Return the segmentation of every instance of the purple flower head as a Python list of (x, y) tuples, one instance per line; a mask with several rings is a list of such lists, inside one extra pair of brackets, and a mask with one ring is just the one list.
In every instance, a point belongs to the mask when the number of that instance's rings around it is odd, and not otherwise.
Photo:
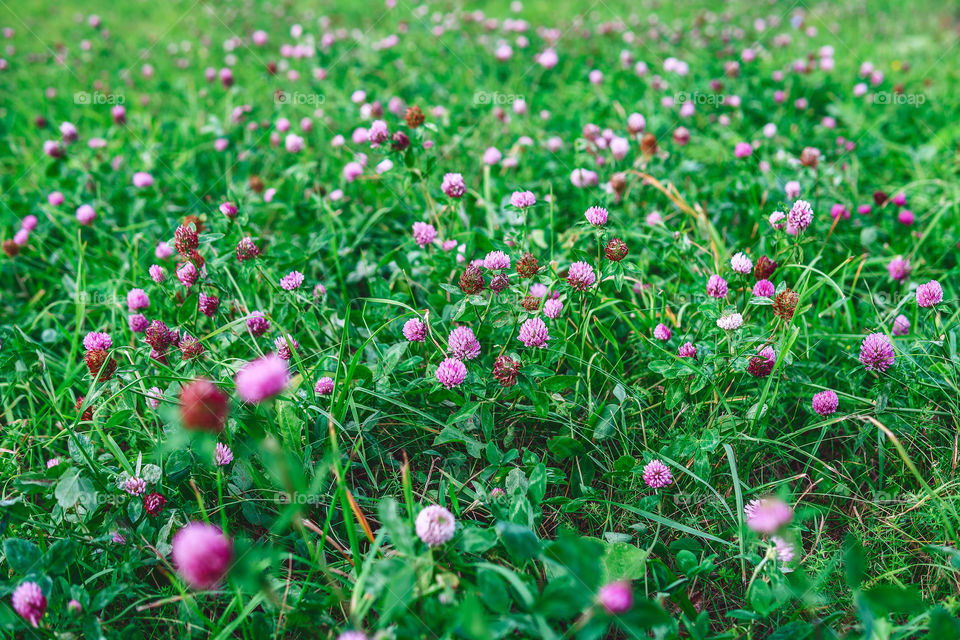
[(150, 323), (146, 316), (139, 313), (128, 315), (128, 323), (130, 330), (136, 333), (144, 332), (148, 327)]
[(406, 321), (402, 330), (404, 337), (411, 342), (424, 342), (426, 337), (427, 329), (426, 324), (417, 318), (413, 318)]
[(457, 199), (461, 198), (465, 193), (465, 183), (463, 177), (460, 173), (446, 173), (443, 178), (441, 188), (444, 193), (449, 197)]
[(487, 254), (484, 260), (484, 267), (489, 270), (508, 270), (511, 264), (510, 257), (502, 251), (492, 251)]
[(666, 342), (670, 340), (672, 333), (670, 329), (664, 323), (659, 323), (655, 328), (653, 332), (653, 336), (658, 340)]
[(238, 371), (235, 378), (236, 390), (241, 399), (249, 403), (258, 403), (277, 395), (283, 391), (288, 385), (290, 378), (289, 368), (286, 360), (275, 354), (270, 354), (262, 358), (250, 362)]
[(208, 589), (217, 585), (227, 572), (233, 557), (233, 545), (231, 540), (220, 531), (216, 526), (200, 522), (191, 522), (178, 531), (172, 541), (172, 558), (178, 573), (189, 586), (195, 589)]
[(726, 280), (717, 274), (714, 274), (709, 277), (706, 287), (706, 291), (709, 296), (716, 298), (725, 298), (728, 291), (728, 286)]
[(912, 270), (909, 260), (898, 256), (890, 261), (887, 268), (891, 279), (901, 282), (901, 283), (908, 278)]
[(775, 287), (771, 281), (764, 279), (756, 281), (752, 292), (753, 296), (758, 297), (772, 298), (775, 293)]
[(839, 401), (837, 394), (831, 390), (825, 390), (814, 395), (812, 399), (812, 407), (816, 413), (822, 416), (827, 416), (836, 412), (838, 407)]
[(673, 480), (672, 474), (667, 466), (661, 460), (654, 460), (645, 465), (643, 472), (643, 479), (649, 488), (658, 489), (672, 484)]
[(585, 291), (591, 287), (596, 281), (596, 276), (593, 267), (585, 262), (580, 261), (572, 263), (569, 268), (567, 277), (567, 281), (573, 289), (580, 291)]
[(737, 313), (732, 313), (721, 316), (716, 322), (718, 327), (726, 331), (734, 331), (740, 328), (743, 323), (743, 318), (741, 314)]
[(217, 466), (225, 466), (231, 464), (233, 460), (233, 453), (229, 446), (218, 442), (216, 445), (214, 455), (214, 464)]
[(942, 288), (939, 282), (934, 279), (924, 284), (919, 285), (916, 290), (916, 296), (917, 302), (920, 307), (928, 308), (933, 307), (942, 302), (943, 298), (943, 293)]
[(753, 268), (753, 264), (749, 257), (748, 257), (742, 252), (737, 252), (731, 259), (731, 267), (736, 273), (743, 274), (750, 274)]
[(455, 328), (450, 334), (448, 338), (448, 352), (451, 357), (460, 360), (472, 360), (480, 355), (481, 347), (471, 328), (464, 326)]
[(861, 345), (860, 360), (869, 371), (878, 371), (883, 372), (893, 365), (895, 361), (894, 348), (888, 337), (884, 334), (880, 333), (874, 333), (867, 336), (863, 341)]
[(456, 529), (456, 521), (452, 513), (439, 505), (429, 505), (421, 510), (415, 521), (415, 527), (418, 537), (430, 547), (442, 545), (453, 537)]
[(298, 289), (302, 284), (304, 280), (304, 275), (298, 271), (292, 271), (279, 280), (281, 288), (288, 291)]
[(325, 376), (318, 379), (314, 388), (315, 393), (322, 395), (330, 395), (334, 389), (334, 382), (332, 378), (328, 376)]
[(262, 311), (254, 311), (248, 316), (246, 323), (249, 330), (254, 336), (258, 336), (262, 335), (268, 331), (270, 327), (270, 323)]
[(544, 348), (549, 338), (547, 326), (539, 317), (533, 317), (526, 320), (521, 326), (519, 330), (518, 338), (525, 346), (533, 348)]
[(156, 284), (161, 284), (165, 281), (167, 277), (166, 270), (159, 265), (154, 264), (149, 267), (149, 274)]
[(437, 367), (436, 374), (436, 378), (444, 387), (449, 388), (456, 387), (463, 383), (466, 377), (467, 370), (462, 361), (454, 358), (447, 358)]
[(563, 304), (559, 299), (556, 292), (553, 297), (545, 301), (543, 309), (544, 313), (548, 318), (555, 319), (559, 316), (563, 308)]
[(811, 206), (807, 201), (801, 200), (796, 200), (787, 215), (788, 226), (791, 226), (801, 231), (807, 228), (811, 223), (813, 219), (813, 212)]
[(769, 535), (774, 533), (787, 524), (793, 519), (793, 510), (784, 502), (774, 496), (761, 499), (754, 499), (744, 507), (747, 527), (758, 533)]
[(908, 335), (911, 326), (909, 321), (905, 315), (901, 314), (894, 319), (892, 330), (893, 335), (900, 336)]
[(112, 340), (108, 333), (101, 332), (90, 332), (84, 337), (83, 344), (86, 350), (100, 349), (105, 350), (109, 350), (112, 346)]
[(213, 317), (219, 308), (220, 300), (217, 296), (209, 296), (200, 292), (198, 299), (198, 310), (205, 315), (209, 317)]
[(624, 613), (632, 607), (633, 603), (633, 594), (629, 581), (616, 581), (618, 582), (609, 583), (601, 587), (598, 593), (598, 599), (602, 607), (609, 613), (614, 615)]
[(371, 123), (371, 125), (368, 131), (368, 140), (370, 143), (372, 148), (376, 148), (381, 144), (387, 141), (389, 137), (389, 133), (387, 125), (383, 120), (376, 120)]
[(529, 191), (516, 191), (511, 196), (510, 201), (513, 206), (517, 208), (524, 209), (534, 205), (536, 203), (536, 199), (533, 193)]
[(190, 287), (195, 283), (199, 275), (195, 265), (191, 262), (184, 262), (176, 270), (177, 277), (183, 286)]
[(43, 617), (47, 607), (47, 601), (40, 587), (34, 582), (27, 581), (20, 584), (14, 591), (12, 595), (12, 604), (15, 612), (35, 628), (38, 628), (39, 623)]
[(608, 217), (608, 211), (604, 208), (595, 206), (591, 206), (585, 213), (585, 217), (589, 223), (595, 226), (602, 226), (606, 224)]
[(432, 225), (422, 222), (415, 222), (413, 225), (413, 236), (416, 243), (422, 248), (434, 242), (437, 236), (437, 231)]
[(278, 356), (284, 360), (289, 360), (292, 356), (292, 351), (299, 351), (299, 343), (291, 336), (288, 334), (285, 336), (279, 336), (275, 339), (274, 344)]
[(691, 358), (696, 359), (697, 355), (697, 349), (695, 345), (691, 342), (686, 342), (678, 348), (678, 357)]

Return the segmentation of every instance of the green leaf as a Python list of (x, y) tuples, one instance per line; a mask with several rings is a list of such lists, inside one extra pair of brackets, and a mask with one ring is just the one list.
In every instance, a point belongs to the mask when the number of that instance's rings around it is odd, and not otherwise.
[(59, 574), (66, 570), (67, 566), (74, 561), (76, 545), (72, 539), (61, 539), (54, 543), (47, 551), (43, 559), (43, 564), (45, 571), (49, 574)]
[(499, 521), (496, 526), (502, 543), (505, 548), (515, 560), (522, 561), (539, 556), (541, 546), (540, 542), (534, 533), (529, 528), (507, 521)]
[(4, 541), (3, 546), (4, 553), (7, 563), (12, 570), (18, 573), (25, 574), (30, 572), (41, 559), (41, 553), (39, 547), (32, 542), (17, 538), (9, 538)]
[(60, 506), (65, 510), (74, 506), (80, 498), (81, 489), (80, 484), (79, 470), (71, 467), (66, 470), (61, 476), (55, 488), (55, 496)]

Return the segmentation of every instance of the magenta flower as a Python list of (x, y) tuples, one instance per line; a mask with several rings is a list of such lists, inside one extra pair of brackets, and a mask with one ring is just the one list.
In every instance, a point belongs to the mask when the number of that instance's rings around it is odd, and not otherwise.
[(667, 466), (661, 460), (654, 460), (645, 465), (643, 472), (643, 479), (649, 488), (658, 489), (672, 484), (673, 480), (672, 474)]
[(376, 148), (381, 144), (387, 141), (389, 137), (389, 133), (387, 125), (383, 120), (376, 120), (371, 123), (371, 125), (368, 131), (368, 140), (370, 143), (372, 148)]
[(39, 585), (33, 582), (27, 581), (20, 584), (14, 591), (12, 595), (12, 604), (15, 612), (35, 628), (38, 628), (39, 623), (43, 617), (47, 607), (47, 601)]
[(678, 357), (691, 358), (696, 359), (697, 355), (697, 350), (696, 346), (692, 343), (688, 341), (680, 346), (678, 349)]
[(538, 317), (533, 317), (526, 320), (521, 326), (518, 333), (518, 338), (526, 347), (537, 348), (544, 348), (549, 339), (548, 330), (546, 324)]
[(901, 282), (901, 283), (908, 278), (912, 270), (909, 260), (898, 256), (890, 261), (887, 268), (891, 279)]
[(442, 545), (453, 537), (456, 529), (456, 521), (452, 513), (440, 505), (429, 505), (421, 510), (416, 519), (415, 524), (416, 533), (421, 540), (430, 547)]
[(402, 330), (404, 337), (411, 342), (424, 342), (426, 337), (427, 329), (426, 325), (419, 318), (412, 318), (405, 322)]
[(332, 393), (334, 389), (334, 382), (332, 378), (328, 376), (325, 376), (318, 379), (314, 388), (315, 393), (322, 395), (328, 395)]
[(596, 282), (596, 276), (593, 267), (588, 263), (580, 261), (574, 263), (569, 267), (567, 281), (573, 289), (580, 291), (585, 291), (591, 287)]
[(616, 615), (624, 613), (632, 607), (633, 603), (633, 594), (629, 581), (616, 581), (618, 582), (609, 583), (601, 587), (598, 593), (598, 599), (602, 607), (610, 614)]
[(217, 466), (225, 466), (231, 464), (233, 460), (233, 453), (229, 446), (218, 442), (215, 447), (214, 460), (214, 464)]
[(132, 181), (133, 185), (138, 188), (146, 188), (152, 186), (154, 182), (152, 175), (146, 172), (136, 172), (133, 176)]
[(665, 324), (661, 323), (655, 327), (653, 332), (653, 336), (658, 340), (666, 342), (670, 340), (672, 333), (670, 329)]
[(900, 336), (908, 335), (911, 326), (909, 321), (905, 315), (901, 314), (894, 319), (892, 330), (893, 335)]
[(449, 389), (461, 385), (465, 379), (467, 371), (463, 362), (454, 358), (446, 358), (437, 368), (435, 375), (438, 381), (445, 387)]
[(532, 206), (536, 203), (536, 199), (533, 193), (529, 191), (516, 191), (511, 196), (510, 201), (513, 206), (522, 209)]
[(237, 216), (238, 210), (237, 206), (232, 202), (226, 201), (219, 205), (219, 209), (222, 214), (231, 220)]
[(471, 360), (479, 356), (481, 351), (481, 347), (471, 328), (464, 326), (455, 328), (450, 334), (448, 338), (448, 352), (450, 356), (459, 360)]
[(788, 227), (792, 227), (801, 231), (807, 228), (811, 223), (813, 219), (813, 212), (809, 203), (803, 200), (796, 200), (787, 215)]
[(604, 208), (595, 206), (591, 206), (585, 213), (585, 217), (589, 223), (595, 226), (602, 226), (606, 224), (608, 217), (608, 211)]
[(165, 269), (159, 265), (153, 264), (148, 269), (150, 275), (154, 282), (158, 284), (162, 284), (166, 280), (167, 276)]
[(706, 287), (706, 291), (709, 296), (720, 299), (725, 298), (728, 292), (728, 285), (725, 279), (718, 274), (714, 274), (709, 277)]
[(452, 198), (459, 199), (465, 194), (465, 184), (463, 176), (459, 173), (448, 173), (443, 177), (441, 188), (446, 195)]
[(299, 288), (302, 284), (304, 280), (304, 275), (298, 271), (292, 271), (280, 279), (280, 287), (286, 290), (294, 290)]
[(235, 378), (236, 390), (241, 399), (250, 403), (258, 403), (279, 394), (287, 387), (290, 377), (287, 361), (275, 354), (270, 354), (262, 358), (250, 362), (238, 371)]
[(758, 533), (769, 535), (774, 533), (787, 524), (793, 519), (793, 510), (784, 502), (774, 496), (761, 499), (754, 499), (744, 507), (747, 527)]
[(76, 211), (76, 218), (81, 225), (90, 225), (97, 216), (96, 212), (92, 206), (88, 204), (82, 204)]
[(146, 489), (146, 482), (141, 478), (131, 476), (124, 481), (124, 490), (131, 495), (138, 496), (144, 493)]
[(775, 287), (771, 281), (764, 279), (756, 281), (752, 292), (753, 296), (758, 297), (772, 298), (775, 293)]
[(734, 154), (736, 158), (744, 158), (748, 157), (752, 154), (753, 150), (752, 145), (747, 142), (738, 142), (735, 146), (734, 150)]
[(176, 270), (176, 276), (183, 286), (190, 287), (195, 283), (199, 275), (196, 268), (192, 262), (184, 262)]
[(138, 313), (128, 315), (128, 325), (132, 332), (139, 333), (145, 331), (150, 324), (145, 315)]
[(861, 345), (860, 360), (869, 371), (878, 371), (883, 372), (893, 365), (895, 361), (894, 348), (888, 337), (884, 334), (880, 333), (874, 333), (867, 336), (863, 341)]
[(209, 589), (217, 585), (225, 575), (233, 558), (233, 543), (218, 527), (201, 522), (191, 522), (178, 531), (172, 541), (172, 558), (178, 573), (189, 586), (195, 589)]
[(916, 298), (917, 302), (920, 307), (928, 308), (933, 307), (942, 302), (943, 298), (943, 293), (942, 288), (939, 282), (934, 279), (924, 284), (919, 285), (916, 290)]
[(915, 219), (915, 214), (911, 210), (903, 208), (898, 213), (898, 222), (906, 226), (910, 226), (914, 223)]
[(836, 412), (838, 407), (839, 400), (837, 394), (831, 390), (825, 390), (814, 395), (812, 399), (812, 407), (816, 413), (822, 416), (827, 416)]
[(432, 225), (422, 222), (415, 222), (413, 225), (413, 236), (416, 243), (422, 248), (434, 242), (437, 236), (437, 231)]
[(510, 257), (502, 251), (492, 251), (487, 254), (483, 262), (484, 267), (489, 270), (508, 270), (511, 264)]
[(198, 299), (198, 310), (205, 315), (209, 317), (213, 317), (219, 308), (220, 300), (217, 296), (209, 296), (200, 292)]
[(288, 334), (285, 336), (280, 336), (275, 339), (274, 344), (278, 356), (284, 360), (289, 360), (292, 356), (292, 351), (299, 351), (299, 343), (291, 336)]
[(563, 307), (563, 303), (558, 298), (556, 292), (553, 297), (545, 301), (543, 309), (545, 315), (551, 319), (556, 319), (562, 311)]
[(246, 323), (249, 330), (254, 336), (258, 336), (262, 335), (268, 331), (270, 327), (270, 323), (268, 319), (266, 319), (263, 312), (259, 311), (253, 311), (247, 319)]
[(101, 332), (90, 332), (84, 337), (83, 344), (85, 349), (88, 350), (100, 349), (105, 350), (109, 350), (112, 346), (112, 339), (107, 333)]

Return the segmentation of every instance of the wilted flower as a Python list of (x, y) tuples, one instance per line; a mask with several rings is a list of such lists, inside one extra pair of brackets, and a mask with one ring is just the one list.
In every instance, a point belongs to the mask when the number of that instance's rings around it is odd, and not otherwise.
[(471, 295), (480, 293), (485, 287), (485, 283), (482, 271), (476, 266), (470, 263), (466, 268), (459, 280), (459, 285), (462, 291), (466, 294)]
[(517, 375), (520, 369), (520, 362), (506, 355), (501, 355), (495, 360), (493, 371), (493, 377), (504, 387), (513, 386), (516, 382)]
[(144, 495), (143, 501), (144, 511), (149, 515), (153, 517), (159, 516), (167, 500), (161, 493), (153, 492), (148, 494)]
[(607, 244), (604, 251), (607, 259), (613, 262), (620, 262), (628, 253), (628, 247), (625, 242), (618, 238), (612, 238)]
[(764, 378), (770, 374), (776, 361), (776, 354), (773, 348), (769, 346), (764, 346), (758, 350), (758, 354), (754, 356), (749, 360), (748, 367), (748, 372), (755, 377)]
[(235, 253), (238, 261), (242, 262), (256, 258), (260, 253), (259, 249), (250, 237), (244, 237), (238, 242)]
[(529, 278), (533, 277), (538, 273), (539, 269), (537, 258), (528, 252), (523, 254), (523, 256), (516, 262), (516, 270), (521, 278)]
[(773, 311), (775, 315), (787, 322), (791, 320), (795, 312), (800, 295), (788, 288), (782, 291), (775, 296), (773, 304)]
[(184, 427), (189, 429), (219, 432), (223, 430), (229, 410), (229, 401), (227, 395), (210, 381), (204, 378), (198, 378), (183, 387), (180, 394), (179, 403), (181, 420)]

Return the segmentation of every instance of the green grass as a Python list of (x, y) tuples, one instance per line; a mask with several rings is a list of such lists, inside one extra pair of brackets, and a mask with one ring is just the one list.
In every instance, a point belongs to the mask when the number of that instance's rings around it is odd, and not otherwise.
[[(0, 85), (0, 240), (11, 240), (28, 214), (40, 220), (18, 255), (0, 260), (0, 537), (0, 625), (11, 637), (332, 638), (351, 628), (384, 638), (833, 638), (956, 638), (958, 569), (957, 436), (960, 431), (956, 234), (960, 224), (957, 151), (958, 16), (937, 3), (623, 3), (524, 3), (528, 48), (502, 29), (510, 2), (484, 3), (495, 30), (468, 19), (461, 3), (319, 6), (314, 3), (96, 2), (0, 4), (0, 25), (14, 28)], [(529, 282), (511, 270), (509, 290), (465, 295), (457, 284), (466, 264), (495, 250), (538, 257), (537, 281), (563, 297), (546, 349), (527, 348), (517, 339)], [(214, 523), (234, 540), (234, 561), (216, 589), (190, 589), (169, 559), (171, 537), (190, 520)], [(297, 340), (289, 388), (256, 406), (239, 401), (235, 373), (288, 334)], [(136, 287), (149, 293), (147, 316), (196, 337), (205, 357), (185, 362), (174, 348), (162, 364), (128, 324), (127, 293)], [(215, 434), (186, 429), (178, 406), (181, 388), (199, 376), (215, 381), (231, 400), (224, 430)], [(729, 257), (740, 251), (777, 260), (773, 284), (800, 294), (795, 314), (787, 321), (749, 295), (755, 278), (732, 273)], [(743, 506), (771, 494), (793, 506), (795, 518), (781, 534), (795, 545), (795, 560), (778, 562), (768, 540), (746, 527)], [(175, 277), (178, 259), (153, 256), (188, 216), (197, 216), (207, 276), (188, 290)], [(471, 326), (482, 348), (463, 385), (445, 390), (434, 378), (452, 328)], [(389, 130), (410, 136), (408, 152), (351, 143), (351, 132), (371, 121), (350, 98), (360, 88), (382, 105)], [(621, 161), (587, 143), (585, 124), (624, 135), (632, 112), (642, 112), (660, 150), (644, 154), (637, 136)], [(912, 323), (909, 336), (893, 336), (897, 363), (885, 372), (868, 372), (857, 358), (866, 334), (886, 333), (901, 313)], [(812, 226), (797, 238), (770, 227), (767, 216), (792, 205), (783, 188), (793, 179), (816, 214)], [(418, 539), (413, 520), (428, 503), (444, 505), (459, 521), (454, 539), (431, 549)], [(97, 383), (84, 362), (84, 337), (93, 330), (110, 333), (117, 374)], [(49, 605), (36, 632), (13, 612), (10, 595), (25, 580), (39, 583)], [(157, 517), (116, 484), (123, 475), (150, 476), (167, 503)], [(293, 23), (311, 37), (345, 30), (310, 60), (283, 59)], [(596, 603), (601, 585), (629, 579), (635, 601), (629, 612), (611, 616)], [(81, 138), (57, 161), (42, 152), (62, 121), (75, 123)], [(418, 248), (410, 228), (422, 220), (464, 249)], [(574, 261), (592, 263), (603, 281), (584, 293), (563, 280)], [(667, 463), (675, 482), (657, 493), (645, 485), (642, 468), (654, 459)], [(533, 61), (547, 45), (539, 26), (558, 28), (559, 65), (548, 71)], [(428, 125), (414, 129), (386, 107), (392, 96), (423, 109)], [(501, 386), (490, 373), (502, 353), (522, 362), (516, 386)], [(917, 220), (909, 227), (898, 222), (896, 205), (874, 203), (874, 192), (903, 193)], [(790, 72), (826, 44), (835, 50), (834, 71)], [(749, 360), (766, 344), (776, 349), (774, 373), (761, 379), (748, 374)], [(934, 311), (916, 305), (916, 284), (940, 281), (945, 299)], [(270, 139), (281, 116), (306, 143), (299, 155)], [(823, 418), (811, 410), (811, 396), (828, 388), (839, 395), (839, 411)], [(866, 60), (885, 75), (863, 98), (853, 93)], [(454, 201), (439, 188), (445, 172), (463, 173), (468, 193)], [(406, 342), (400, 328), (413, 317), (431, 327), (424, 344)], [(237, 80), (231, 89), (204, 80), (204, 69), (229, 65)], [(706, 95), (687, 119), (661, 98)], [(724, 302), (705, 295), (706, 280), (717, 272), (730, 282)], [(750, 45), (760, 54), (731, 78), (723, 66)], [(234, 248), (245, 235), (254, 237), (263, 255), (240, 263)], [(603, 231), (586, 225), (582, 212), (595, 204), (611, 211)], [(902, 254), (914, 269), (902, 284), (891, 280), (886, 265)], [(576, 189), (569, 176), (580, 167), (598, 171), (600, 185)], [(519, 218), (509, 195), (529, 188), (538, 204)], [(630, 247), (619, 264), (603, 258), (603, 245), (616, 236)], [(715, 321), (732, 310), (744, 314), (744, 328), (727, 335)], [(255, 309), (270, 319), (270, 332), (256, 338), (245, 327)], [(348, 183), (342, 169), (361, 152), (369, 158), (361, 178)], [(293, 269), (306, 275), (302, 289), (285, 292), (279, 280)], [(642, 78), (619, 62), (624, 50), (651, 67)], [(213, 318), (198, 312), (199, 291), (221, 299)], [(98, 212), (90, 227), (78, 226), (74, 210), (87, 202)], [(212, 465), (216, 441), (232, 447), (233, 464)], [(482, 166), (491, 145), (517, 166)], [(134, 171), (150, 171), (156, 184), (141, 191), (130, 184)], [(662, 70), (668, 56), (690, 64), (686, 77)], [(619, 171), (626, 184), (621, 200), (603, 186)], [(511, 60), (498, 63), (492, 53), (502, 39), (514, 47)], [(750, 159), (734, 159), (735, 143), (759, 142)], [(816, 168), (798, 163), (805, 146), (822, 152)], [(112, 123), (109, 108), (122, 99), (127, 123)], [(331, 396), (313, 391), (321, 375), (334, 379)], [(217, 210), (226, 199), (240, 208), (233, 222)], [(829, 211), (838, 202), (853, 213), (834, 224)], [(380, 51), (371, 45), (398, 32), (398, 46)], [(697, 345), (696, 361), (676, 355), (687, 340)], [(265, 48), (249, 45), (256, 28), (270, 33)], [(163, 264), (167, 282), (153, 283), (147, 268)], [(673, 330), (666, 344), (652, 337), (658, 322)], [(679, 125), (692, 134), (686, 147), (672, 140)], [(487, 96), (502, 101), (508, 118), (499, 118)], [(96, 12), (110, 37), (86, 24)], [(602, 85), (587, 82), (591, 69), (604, 70)], [(152, 386), (163, 392), (157, 409), (148, 402)], [(782, 21), (758, 32), (755, 17)], [(64, 193), (64, 205), (47, 204), (52, 190)], [(256, 182), (277, 192), (268, 203)], [(511, 111), (519, 95), (530, 111)], [(250, 104), (240, 124), (230, 114)]]

